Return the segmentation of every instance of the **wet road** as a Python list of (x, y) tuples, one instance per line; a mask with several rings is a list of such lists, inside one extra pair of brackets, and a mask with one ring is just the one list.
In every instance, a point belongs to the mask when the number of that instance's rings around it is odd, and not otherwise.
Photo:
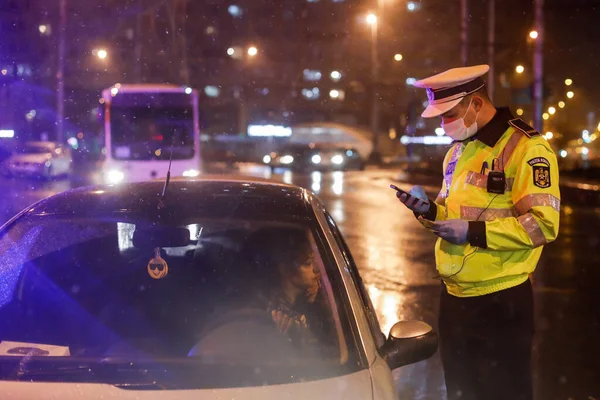
[[(400, 206), (388, 184), (399, 176), (399, 170), (368, 170), (363, 172), (296, 174), (289, 173), (277, 174), (276, 179), (310, 188), (322, 198), (345, 235), (379, 315), (383, 331), (387, 332), (393, 323), (400, 319), (421, 319), (436, 327), (440, 282), (435, 277), (433, 247), (436, 238), (416, 222), (411, 212)], [(534, 380), (536, 400), (600, 400), (600, 256), (600, 208), (563, 205), (560, 234), (557, 241), (546, 248), (534, 277), (536, 313), (536, 336), (534, 352)], [(437, 355), (430, 360), (396, 370), (395, 377), (401, 399), (445, 399), (440, 359)], [(22, 208), (40, 199), (86, 182), (80, 179), (75, 181), (38, 182), (30, 181), (0, 180), (3, 190), (0, 200), (0, 223), (4, 222)], [(269, 178), (269, 172), (261, 167), (247, 167), (240, 173)], [(425, 187), (433, 195), (437, 189), (434, 185)], [(400, 188), (408, 189), (411, 184), (399, 183)]]

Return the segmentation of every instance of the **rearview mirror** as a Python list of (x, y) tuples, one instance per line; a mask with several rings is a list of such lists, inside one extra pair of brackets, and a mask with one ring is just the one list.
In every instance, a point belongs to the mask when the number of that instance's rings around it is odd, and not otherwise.
[(393, 325), (386, 341), (380, 350), (382, 356), (386, 361), (392, 370), (403, 366), (424, 360), (432, 356), (436, 352), (438, 344), (438, 339), (437, 335), (431, 326), (424, 322), (420, 321), (400, 321)]
[(133, 243), (134, 247), (139, 248), (174, 247), (184, 247), (190, 245), (190, 233), (188, 229), (178, 227), (156, 226), (156, 227), (136, 229), (133, 235)]

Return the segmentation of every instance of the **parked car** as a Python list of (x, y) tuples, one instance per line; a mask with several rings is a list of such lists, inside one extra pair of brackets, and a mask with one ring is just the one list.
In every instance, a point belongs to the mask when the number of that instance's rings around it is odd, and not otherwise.
[(70, 149), (57, 143), (51, 142), (27, 142), (5, 161), (5, 173), (10, 176), (26, 176), (50, 178), (58, 176), (66, 176), (71, 173), (72, 163), (72, 157)]
[(342, 234), (320, 200), (303, 188), (265, 181), (224, 179), (174, 180), (166, 188), (162, 181), (76, 189), (43, 200), (24, 210), (0, 229), (0, 391), (4, 400), (44, 398), (195, 399), (398, 399), (391, 370), (431, 357), (437, 349), (437, 336), (430, 326), (420, 321), (399, 321), (386, 338), (382, 333), (372, 305)]
[(361, 170), (365, 168), (365, 164), (356, 150), (350, 147), (327, 144), (291, 144), (283, 146), (282, 148), (263, 157), (263, 163), (269, 166), (273, 170), (277, 168), (284, 168), (299, 171), (305, 171), (318, 170), (322, 171), (333, 170)]

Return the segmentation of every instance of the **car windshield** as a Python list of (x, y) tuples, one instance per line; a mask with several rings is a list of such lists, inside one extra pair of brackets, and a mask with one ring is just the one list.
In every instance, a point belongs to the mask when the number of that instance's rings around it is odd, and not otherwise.
[[(0, 240), (0, 379), (12, 379), (17, 370), (25, 380), (38, 380), (148, 384), (157, 382), (164, 388), (204, 388), (286, 383), (346, 374), (356, 369), (359, 364), (348, 323), (332, 285), (337, 269), (322, 246), (317, 232), (307, 225), (235, 220), (190, 219), (160, 226), (141, 220), (96, 220), (31, 217), (9, 229)], [(151, 371), (148, 376), (138, 373), (142, 369)]]
[(192, 110), (184, 107), (169, 107), (153, 108), (117, 106), (111, 108), (111, 139), (113, 146), (113, 158), (121, 160), (168, 160), (172, 155), (173, 159), (191, 159), (194, 155), (194, 144)]

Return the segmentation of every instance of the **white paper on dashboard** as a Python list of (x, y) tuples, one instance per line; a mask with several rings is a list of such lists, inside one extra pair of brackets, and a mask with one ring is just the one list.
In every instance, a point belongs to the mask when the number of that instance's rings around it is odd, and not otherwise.
[(22, 342), (2, 341), (0, 344), (0, 356), (16, 356), (20, 357), (25, 356), (70, 356), (70, 351), (68, 346), (64, 346), (43, 344)]

